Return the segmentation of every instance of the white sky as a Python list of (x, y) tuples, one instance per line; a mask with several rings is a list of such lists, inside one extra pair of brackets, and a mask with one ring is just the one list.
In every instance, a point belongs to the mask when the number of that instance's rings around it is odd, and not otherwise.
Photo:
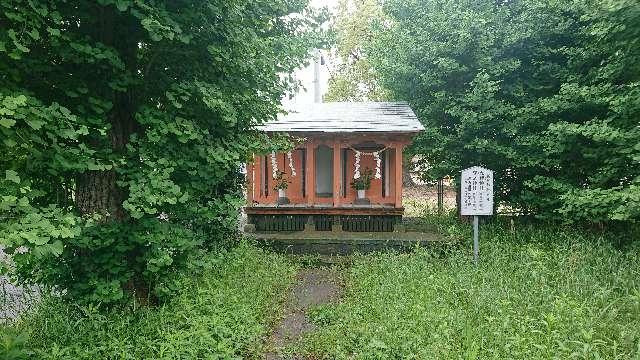
[[(287, 108), (302, 105), (314, 103), (313, 84), (313, 62), (311, 62), (309, 66), (295, 72), (295, 77), (302, 82), (303, 89), (291, 100), (287, 98), (283, 99), (283, 105)], [(324, 95), (327, 91), (329, 75), (329, 72), (326, 64), (320, 67), (320, 84), (321, 94)], [(338, 4), (338, 0), (311, 0), (310, 2), (311, 6), (319, 8), (325, 6), (327, 6), (334, 14)], [(325, 59), (327, 59), (326, 54), (325, 55)]]

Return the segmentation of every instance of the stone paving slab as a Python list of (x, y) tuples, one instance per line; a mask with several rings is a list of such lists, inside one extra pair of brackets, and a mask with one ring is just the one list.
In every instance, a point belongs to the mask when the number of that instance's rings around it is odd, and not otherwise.
[[(7, 276), (0, 276), (0, 323), (12, 321), (18, 318), (22, 313), (35, 304), (41, 299), (41, 291), (40, 287), (34, 285), (24, 287), (13, 284)], [(11, 261), (8, 255), (7, 255), (0, 246), (0, 262), (9, 262)]]

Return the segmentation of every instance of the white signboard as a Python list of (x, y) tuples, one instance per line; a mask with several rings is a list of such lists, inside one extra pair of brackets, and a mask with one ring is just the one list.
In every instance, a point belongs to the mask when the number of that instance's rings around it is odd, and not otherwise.
[(479, 166), (475, 166), (462, 171), (461, 182), (461, 215), (493, 215), (493, 171)]

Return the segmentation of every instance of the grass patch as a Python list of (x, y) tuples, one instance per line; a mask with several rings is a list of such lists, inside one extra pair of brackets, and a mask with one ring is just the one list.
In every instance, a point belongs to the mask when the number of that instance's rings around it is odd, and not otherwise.
[(198, 268), (205, 269), (199, 274), (184, 274), (181, 279), (181, 292), (173, 301), (158, 308), (128, 309), (111, 310), (105, 313), (92, 308), (74, 306), (53, 298), (46, 299), (36, 311), (26, 316), (17, 324), (2, 328), (5, 340), (5, 359), (12, 350), (16, 359), (21, 353), (25, 358), (52, 359), (136, 359), (257, 358), (262, 350), (262, 345), (271, 323), (276, 319), (279, 306), (294, 278), (296, 266), (284, 256), (260, 250), (246, 243), (242, 244), (227, 253), (206, 256), (199, 260)]
[(448, 227), (450, 233), (468, 238), (464, 246), (447, 250), (444, 254), (419, 248), (410, 254), (380, 254), (358, 257), (345, 274), (347, 288), (342, 303), (313, 308), (312, 319), (319, 328), (304, 340), (305, 352), (316, 357), (336, 359), (519, 358), (613, 358), (624, 359), (640, 357), (640, 241), (625, 246), (613, 245), (625, 242), (615, 236), (633, 235), (596, 234), (566, 227), (534, 225), (487, 224), (481, 227), (481, 262), (476, 268), (471, 261), (469, 225), (455, 225), (450, 221), (441, 221), (440, 226)]

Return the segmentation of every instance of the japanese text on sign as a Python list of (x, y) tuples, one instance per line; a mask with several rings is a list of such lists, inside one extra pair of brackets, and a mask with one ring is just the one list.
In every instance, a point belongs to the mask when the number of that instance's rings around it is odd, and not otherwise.
[(461, 215), (493, 215), (493, 171), (482, 167), (475, 166), (462, 171), (461, 182)]

